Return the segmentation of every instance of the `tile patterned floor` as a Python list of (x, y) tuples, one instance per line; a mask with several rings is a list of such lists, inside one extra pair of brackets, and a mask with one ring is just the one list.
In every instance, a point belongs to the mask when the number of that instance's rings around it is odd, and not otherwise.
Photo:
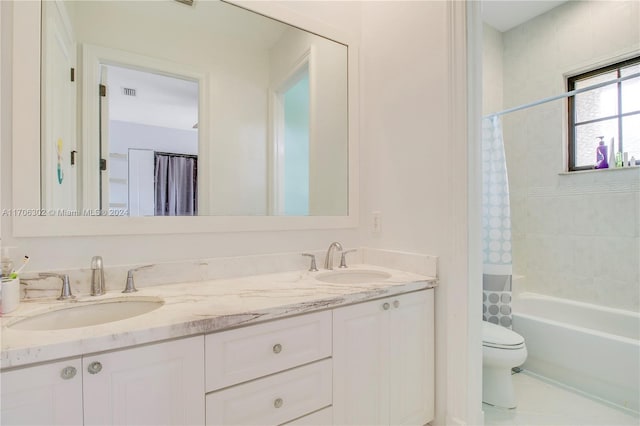
[(629, 415), (612, 407), (566, 389), (561, 388), (523, 372), (513, 375), (514, 384), (518, 400), (518, 408), (514, 410), (505, 410), (483, 404), (486, 426), (584, 426), (590, 425), (607, 426), (640, 426), (640, 418)]

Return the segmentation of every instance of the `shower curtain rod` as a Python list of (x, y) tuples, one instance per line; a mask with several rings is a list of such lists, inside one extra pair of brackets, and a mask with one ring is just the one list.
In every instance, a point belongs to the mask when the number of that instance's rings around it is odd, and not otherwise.
[(197, 160), (198, 155), (192, 154), (174, 153), (168, 152), (154, 151), (154, 154), (162, 155), (167, 156), (179, 157), (192, 158), (196, 158)]
[(631, 75), (610, 80), (592, 85), (584, 88), (578, 89), (554, 96), (545, 98), (526, 104), (504, 110), (499, 112), (493, 113), (483, 116), (483, 118), (488, 118), (496, 116), (500, 116), (509, 113), (518, 111), (543, 104), (549, 102), (560, 99), (573, 96), (580, 93), (602, 87), (613, 83), (620, 82), (636, 77), (640, 77), (640, 73), (631, 74)]

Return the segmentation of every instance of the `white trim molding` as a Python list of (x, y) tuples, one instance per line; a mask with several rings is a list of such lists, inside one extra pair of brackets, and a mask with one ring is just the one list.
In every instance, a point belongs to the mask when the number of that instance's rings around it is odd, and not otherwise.
[(453, 178), (444, 183), (450, 196), (444, 206), (452, 223), (456, 224), (449, 235), (445, 253), (440, 253), (443, 266), (439, 278), (444, 284), (440, 289), (438, 321), (445, 324), (437, 328), (437, 372), (436, 383), (440, 382), (441, 399), (437, 403), (435, 424), (450, 425), (482, 424), (481, 331), (481, 268), (478, 262), (481, 254), (479, 222), (480, 211), (477, 186), (480, 181), (480, 152), (479, 121), (481, 117), (481, 73), (477, 49), (481, 48), (481, 42), (471, 40), (482, 36), (482, 25), (478, 23), (480, 7), (472, 2), (446, 2), (447, 87), (449, 91), (447, 112), (448, 146), (447, 158), (453, 158), (464, 167), (458, 167)]
[(484, 414), (482, 410), (482, 325), (480, 320), (482, 316), (482, 276), (483, 272), (481, 235), (482, 231), (481, 213), (482, 209), (482, 129), (483, 35), (483, 25), (481, 11), (481, 2), (465, 2), (466, 10), (466, 50), (467, 112), (467, 156), (468, 160), (467, 169), (467, 209), (468, 237), (467, 338), (467, 378), (466, 423), (472, 425), (484, 425)]

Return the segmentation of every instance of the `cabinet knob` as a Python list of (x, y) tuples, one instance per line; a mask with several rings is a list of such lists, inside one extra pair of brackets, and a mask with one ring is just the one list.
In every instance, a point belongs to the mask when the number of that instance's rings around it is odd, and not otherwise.
[(382, 305), (382, 306), (384, 310), (388, 310), (390, 308), (390, 304), (386, 302)]
[(279, 408), (282, 407), (283, 403), (283, 399), (281, 398), (276, 398), (274, 402), (274, 406), (275, 408)]
[(64, 368), (63, 368), (60, 375), (61, 375), (62, 379), (67, 380), (72, 379), (77, 374), (77, 370), (75, 367), (69, 366)]
[(95, 361), (91, 363), (90, 363), (87, 369), (90, 374), (98, 374), (102, 369), (102, 365), (100, 362), (96, 361)]
[(281, 344), (277, 344), (273, 346), (273, 351), (275, 354), (279, 354), (282, 350), (282, 346)]
[(397, 300), (396, 299), (393, 303), (393, 306), (396, 308), (398, 308), (400, 304), (401, 303)]

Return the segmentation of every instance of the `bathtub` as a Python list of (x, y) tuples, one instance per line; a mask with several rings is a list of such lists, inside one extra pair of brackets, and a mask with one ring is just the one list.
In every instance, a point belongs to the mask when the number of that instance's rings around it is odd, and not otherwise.
[(640, 410), (640, 313), (610, 308), (532, 293), (523, 293), (513, 299), (513, 329), (524, 337), (529, 356), (523, 367), (529, 371), (606, 401), (638, 415)]

